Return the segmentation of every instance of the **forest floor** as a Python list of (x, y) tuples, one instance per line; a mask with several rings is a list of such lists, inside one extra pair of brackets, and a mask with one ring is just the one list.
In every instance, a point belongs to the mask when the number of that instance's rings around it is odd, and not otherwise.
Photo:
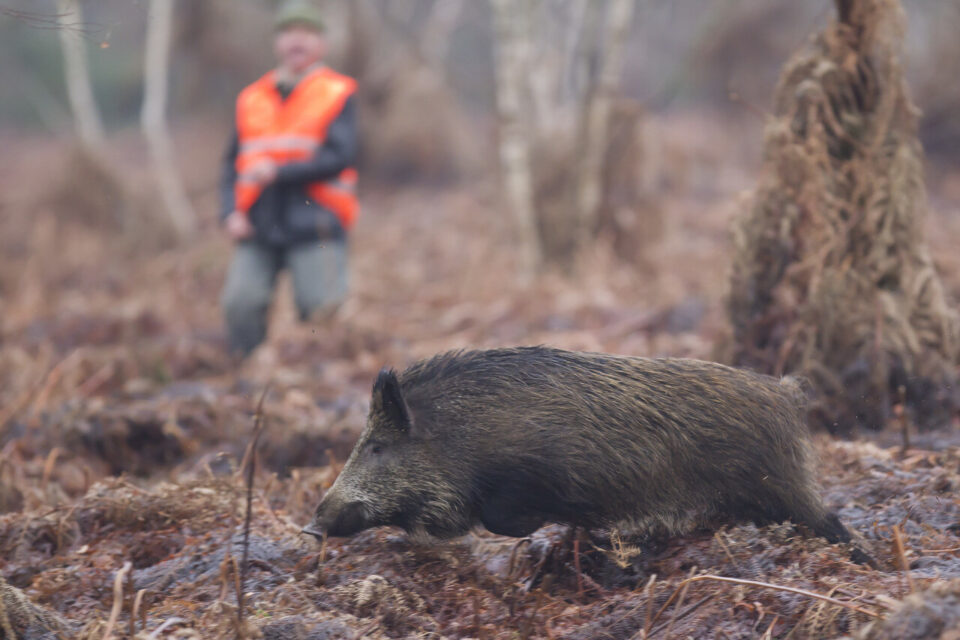
[[(749, 162), (728, 167), (720, 151), (702, 154), (686, 183), (660, 185), (655, 212), (662, 229), (634, 263), (623, 263), (599, 247), (584, 259), (575, 277), (548, 272), (528, 286), (516, 284), (510, 225), (497, 211), (494, 187), (379, 189), (365, 195), (366, 214), (353, 239), (353, 294), (336, 318), (322, 325), (297, 325), (288, 284), (283, 282), (272, 312), (271, 339), (244, 363), (227, 358), (217, 301), (230, 245), (212, 229), (177, 250), (151, 248), (104, 232), (105, 225), (65, 218), (21, 182), (55, 162), (50, 154), (6, 155), (0, 215), (0, 576), (50, 615), (62, 615), (62, 637), (102, 638), (108, 630), (120, 637), (222, 638), (236, 636), (238, 578), (247, 492), (239, 470), (252, 434), (256, 403), (267, 387), (252, 510), (244, 625), (264, 638), (682, 638), (827, 637), (924, 638), (960, 628), (960, 442), (957, 429), (915, 435), (905, 450), (897, 428), (859, 440), (839, 441), (817, 435), (825, 500), (860, 537), (879, 568), (851, 563), (850, 549), (801, 536), (789, 526), (724, 525), (636, 550), (599, 550), (585, 539), (571, 546), (555, 526), (520, 542), (479, 532), (451, 542), (420, 548), (394, 530), (376, 530), (322, 545), (300, 532), (363, 427), (371, 382), (382, 365), (401, 366), (444, 349), (539, 343), (628, 354), (713, 358), (726, 333), (723, 304), (730, 248), (727, 229), (741, 189), (751, 186)], [(960, 257), (952, 247), (960, 235), (960, 181), (943, 178), (932, 198), (932, 248), (953, 300), (960, 299)], [(13, 591), (0, 583), (0, 639), (10, 614)], [(734, 143), (706, 131), (708, 150)], [(47, 637), (39, 622), (16, 637)]]

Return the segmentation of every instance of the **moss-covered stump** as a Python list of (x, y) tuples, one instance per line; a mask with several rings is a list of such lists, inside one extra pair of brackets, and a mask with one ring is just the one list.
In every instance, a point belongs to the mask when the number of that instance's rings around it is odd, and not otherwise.
[(838, 18), (787, 63), (775, 95), (775, 111), (766, 129), (764, 167), (758, 188), (734, 226), (735, 253), (728, 306), (734, 336), (729, 355), (736, 364), (775, 374), (796, 373), (810, 381), (813, 421), (834, 432), (849, 432), (858, 427), (881, 428), (900, 404), (921, 428), (945, 425), (958, 404), (956, 389), (957, 319), (948, 304), (923, 238), (926, 203), (922, 169), (922, 151), (916, 134), (918, 114), (907, 93), (900, 62), (905, 19), (899, 0), (837, 0)]

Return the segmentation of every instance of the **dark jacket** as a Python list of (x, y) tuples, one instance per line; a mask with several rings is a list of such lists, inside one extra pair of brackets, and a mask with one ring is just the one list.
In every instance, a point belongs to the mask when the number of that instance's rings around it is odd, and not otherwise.
[[(358, 152), (355, 96), (346, 101), (340, 114), (329, 126), (325, 142), (309, 160), (289, 163), (279, 166), (276, 181), (267, 187), (248, 212), (256, 233), (256, 239), (261, 243), (282, 247), (304, 242), (322, 240), (345, 239), (346, 233), (335, 214), (309, 199), (305, 186), (312, 182), (336, 178), (344, 169), (355, 166)], [(221, 182), (221, 222), (235, 209), (234, 187), (237, 176), (235, 165), (239, 147), (237, 130), (235, 125), (223, 162)], [(281, 92), (286, 99), (292, 89), (281, 88)]]

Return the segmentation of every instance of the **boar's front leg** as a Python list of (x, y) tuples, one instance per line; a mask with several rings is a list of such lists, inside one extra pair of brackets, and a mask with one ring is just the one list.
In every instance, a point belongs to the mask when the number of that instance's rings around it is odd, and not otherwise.
[(485, 528), (495, 534), (513, 537), (526, 537), (545, 524), (547, 518), (542, 514), (531, 511), (529, 505), (514, 491), (507, 487), (502, 487), (492, 491), (485, 496), (480, 506), (480, 519)]

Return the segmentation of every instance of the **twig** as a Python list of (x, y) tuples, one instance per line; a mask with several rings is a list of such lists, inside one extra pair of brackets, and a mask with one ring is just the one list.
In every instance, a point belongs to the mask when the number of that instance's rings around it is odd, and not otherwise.
[(247, 471), (251, 462), (251, 458), (261, 425), (262, 419), (262, 412), (264, 400), (270, 385), (268, 384), (263, 391), (254, 414), (254, 430), (252, 436), (253, 440), (246, 449), (240, 464), (236, 472), (238, 477), (243, 477)]
[[(137, 615), (141, 608), (143, 600), (147, 590), (145, 589), (141, 589), (136, 594), (131, 611), (130, 618), (130, 626), (129, 631), (131, 640), (136, 637), (136, 621)], [(144, 609), (144, 615), (143, 626), (146, 627), (146, 615)]]
[[(35, 396), (42, 388), (47, 376), (41, 375), (37, 380), (26, 389), (11, 403), (0, 412), (0, 431), (18, 414), (29, 407)], [(50, 363), (45, 361), (44, 368)]]
[(136, 628), (134, 605), (136, 594), (132, 571), (129, 571), (126, 577), (126, 591), (130, 594), (125, 603), (129, 610), (128, 627), (128, 634), (132, 640), (135, 636), (135, 626)]
[(8, 405), (0, 415), (0, 431), (4, 428), (10, 420), (12, 420), (18, 413), (29, 405), (33, 397), (34, 389), (32, 388), (26, 390), (14, 401)]
[(896, 547), (902, 570), (904, 571), (911, 594), (915, 592), (915, 585), (910, 570), (909, 562), (907, 560), (905, 546), (900, 526), (895, 524), (892, 528)]
[(577, 576), (577, 590), (579, 602), (583, 604), (585, 597), (583, 583), (583, 577), (580, 560), (579, 545), (579, 532), (575, 532), (575, 535), (573, 543), (574, 565)]
[(110, 640), (113, 636), (113, 629), (119, 617), (123, 603), (123, 582), (132, 567), (132, 563), (128, 560), (117, 573), (114, 582), (114, 601), (110, 616), (103, 636), (103, 640)]
[(899, 406), (897, 409), (901, 429), (902, 443), (901, 457), (905, 457), (911, 447), (909, 423), (907, 412), (907, 405), (906, 390), (904, 385), (899, 385), (898, 389), (899, 401)]
[(41, 482), (41, 488), (45, 493), (53, 472), (54, 467), (59, 456), (63, 451), (58, 447), (54, 447), (49, 453), (44, 464)]
[(743, 98), (743, 96), (737, 91), (731, 87), (728, 92), (728, 99), (732, 102), (740, 105), (746, 108), (749, 112), (765, 121), (769, 114), (765, 110), (753, 103)]
[(249, 537), (252, 518), (252, 507), (256, 460), (256, 450), (264, 425), (263, 405), (269, 389), (269, 383), (264, 389), (259, 400), (256, 411), (252, 439), (245, 456), (247, 463), (246, 471), (247, 475), (246, 479), (247, 485), (246, 512), (244, 524), (242, 550), (242, 560), (240, 570), (239, 589), (237, 595), (238, 636), (241, 640), (245, 634), (244, 627), (244, 592), (248, 570), (249, 546)]
[[(715, 594), (709, 594), (689, 606), (684, 610), (676, 615), (676, 620), (682, 620), (708, 602), (715, 598)], [(650, 631), (649, 637), (655, 636), (668, 625), (665, 623), (655, 628)]]
[[(240, 568), (238, 566), (235, 556), (231, 555), (225, 560), (233, 575), (235, 592), (238, 603), (243, 601), (243, 587)], [(242, 638), (245, 634), (245, 629), (243, 626), (243, 617), (238, 615), (238, 637)], [(224, 587), (226, 590), (226, 583)]]
[(52, 368), (46, 377), (42, 386), (33, 401), (32, 412), (35, 414), (44, 410), (49, 400), (49, 397), (53, 390), (59, 382), (68, 366), (72, 365), (74, 360), (78, 359), (81, 353), (79, 349), (75, 349)]
[[(672, 616), (666, 628), (665, 635), (666, 639), (670, 637), (670, 633), (677, 618), (678, 613), (683, 604), (690, 582), (685, 580), (680, 589), (680, 594)], [(696, 567), (693, 567), (690, 573), (691, 578), (696, 572)]]
[(717, 541), (735, 568), (739, 571), (743, 571), (739, 564), (734, 557), (725, 541), (724, 541), (720, 531), (717, 531), (714, 536)]
[(779, 615), (775, 615), (773, 620), (760, 640), (765, 640), (769, 639), (772, 640), (773, 636), (773, 630), (775, 626), (779, 620)]
[(186, 619), (179, 617), (173, 617), (165, 621), (152, 632), (148, 638), (148, 640), (154, 640), (160, 637), (160, 634), (169, 627), (177, 624), (181, 624), (187, 622)]
[(100, 389), (103, 385), (112, 378), (115, 372), (115, 366), (112, 361), (99, 369), (82, 383), (77, 387), (77, 394), (84, 396), (90, 396)]
[(473, 623), (474, 631), (481, 640), (484, 635), (480, 618), (480, 604), (478, 595), (474, 592), (472, 600), (473, 610)]
[(644, 628), (644, 638), (646, 638), (652, 627), (653, 621), (652, 614), (654, 602), (657, 574), (653, 574), (647, 586), (647, 590), (648, 594), (647, 599), (647, 603), (646, 616)]
[(641, 637), (645, 640), (649, 635), (652, 624), (652, 618), (653, 598), (657, 574), (653, 573), (645, 588), (646, 598), (646, 608), (645, 621)]
[(518, 569), (517, 564), (518, 551), (522, 545), (526, 544), (529, 548), (531, 542), (530, 538), (523, 538), (516, 542), (511, 551), (508, 564), (508, 575), (512, 579), (522, 568)]
[(653, 618), (654, 623), (677, 596), (681, 587), (686, 583), (698, 582), (706, 580), (753, 586), (788, 592), (824, 601), (837, 606), (843, 607), (874, 618), (881, 618), (882, 616), (875, 612), (825, 595), (802, 589), (758, 581), (725, 577), (707, 574), (686, 578), (674, 592)]

